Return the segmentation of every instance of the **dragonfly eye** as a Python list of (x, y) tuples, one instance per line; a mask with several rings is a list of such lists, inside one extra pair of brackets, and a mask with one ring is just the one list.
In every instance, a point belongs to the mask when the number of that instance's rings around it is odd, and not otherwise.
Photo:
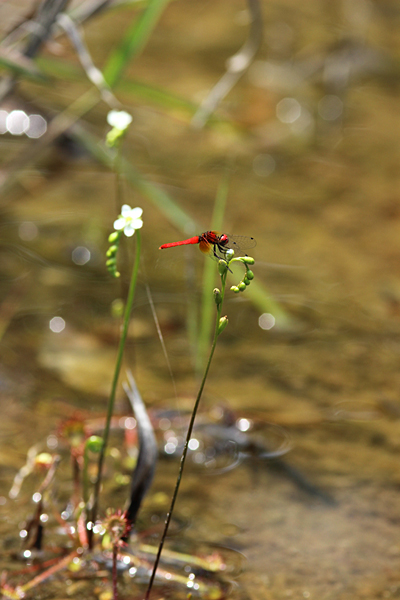
[(227, 235), (226, 234), (222, 234), (220, 237), (219, 242), (222, 246), (225, 246), (228, 242), (229, 240)]

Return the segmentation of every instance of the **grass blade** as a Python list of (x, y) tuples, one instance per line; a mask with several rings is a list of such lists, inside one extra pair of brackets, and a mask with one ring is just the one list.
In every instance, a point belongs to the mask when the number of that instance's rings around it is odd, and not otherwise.
[[(204, 366), (209, 347), (214, 323), (215, 303), (212, 291), (215, 278), (215, 266), (214, 261), (206, 260), (204, 265), (201, 306), (200, 327), (195, 345), (197, 352), (195, 358), (196, 372), (204, 371)], [(211, 225), (211, 230), (221, 230), (223, 222), (224, 215), (228, 194), (230, 173), (230, 169), (227, 168), (220, 182), (216, 195)]]
[[(132, 184), (136, 189), (159, 209), (162, 214), (181, 231), (189, 234), (199, 229), (196, 223), (161, 187), (146, 179), (128, 160), (121, 156), (119, 163), (120, 169), (126, 180)], [(101, 163), (112, 169), (114, 165), (114, 155), (112, 151), (105, 146), (100, 144), (97, 138), (86, 132), (77, 122), (69, 132)]]
[(134, 21), (128, 29), (121, 43), (118, 47), (111, 55), (104, 70), (104, 76), (109, 85), (112, 87), (116, 84), (122, 75), (124, 70), (130, 61), (142, 51), (159, 19), (169, 1), (170, 0), (150, 0), (145, 10)]

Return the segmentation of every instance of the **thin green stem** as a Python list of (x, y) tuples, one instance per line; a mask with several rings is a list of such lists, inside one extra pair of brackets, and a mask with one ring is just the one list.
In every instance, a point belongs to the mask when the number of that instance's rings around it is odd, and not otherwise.
[(121, 165), (121, 146), (119, 143), (116, 148), (116, 152), (114, 160), (115, 184), (116, 185), (115, 192), (115, 198), (117, 213), (122, 205), (123, 194), (122, 193), (122, 188)]
[(207, 363), (201, 383), (192, 412), (183, 450), (181, 457), (179, 470), (169, 510), (166, 519), (161, 539), (146, 593), (145, 600), (149, 600), (156, 573), (172, 516), (180, 485), (190, 441), (196, 416), (211, 363), (216, 346), (219, 333), (219, 326), (225, 289), (227, 270), (221, 275), (221, 300), (217, 305), (217, 315), (213, 341)]
[[(109, 400), (105, 427), (103, 435), (103, 443), (99, 454), (97, 478), (94, 487), (94, 498), (91, 516), (92, 528), (96, 520), (98, 511), (100, 487), (101, 487), (102, 471), (109, 434), (111, 419), (114, 407), (116, 391), (123, 358), (124, 349), (126, 341), (134, 297), (140, 261), (141, 241), (140, 230), (136, 230), (136, 251), (131, 280), (124, 315), (123, 326), (118, 351), (114, 374), (110, 396)], [(92, 529), (88, 532), (89, 536), (89, 545), (92, 546)]]

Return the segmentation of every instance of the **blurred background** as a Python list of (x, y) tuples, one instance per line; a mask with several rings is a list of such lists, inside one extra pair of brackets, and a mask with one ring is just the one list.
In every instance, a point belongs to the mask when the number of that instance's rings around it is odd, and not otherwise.
[[(8, 0), (1, 3), (0, 88), (0, 323), (1, 351), (0, 495), (3, 550), (30, 509), (30, 498), (20, 498), (17, 510), (7, 494), (30, 449), (78, 413), (104, 417), (120, 332), (115, 300), (126, 298), (135, 240), (124, 245), (120, 259), (121, 281), (112, 280), (105, 268), (106, 241), (121, 207), (117, 204), (114, 154), (104, 144), (109, 109), (122, 107), (134, 117), (121, 149), (123, 202), (143, 208), (142, 263), (126, 357), (148, 408), (184, 411), (191, 409), (204, 359), (204, 298), (219, 281), (204, 289), (203, 271), (211, 261), (192, 246), (159, 251), (159, 246), (210, 230), (217, 198), (227, 200), (220, 230), (256, 238), (254, 282), (242, 295), (228, 293), (224, 309), (230, 322), (220, 339), (200, 410), (212, 420), (226, 414), (244, 430), (258, 429), (242, 456), (236, 442), (222, 469), (204, 452), (194, 453), (184, 478), (176, 511), (188, 523), (181, 536), (235, 549), (245, 557), (231, 598), (302, 599), (396, 598), (400, 596), (400, 400), (400, 174), (399, 165), (400, 5), (392, 0), (291, 1), (222, 0), (29, 2)], [(179, 462), (160, 462), (152, 490), (170, 495)], [(268, 450), (287, 443), (291, 450), (277, 462), (266, 459), (258, 450), (259, 438)], [(158, 318), (174, 380), (156, 331), (151, 302)], [(130, 411), (122, 389), (118, 397), (118, 415)], [(114, 492), (123, 504), (126, 487)], [(243, 276), (235, 270), (230, 285)], [(111, 93), (96, 70), (102, 70)]]

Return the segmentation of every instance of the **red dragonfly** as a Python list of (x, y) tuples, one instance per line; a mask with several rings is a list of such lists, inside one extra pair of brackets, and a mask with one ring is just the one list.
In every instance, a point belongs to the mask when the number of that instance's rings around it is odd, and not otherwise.
[(177, 246), (193, 244), (198, 244), (201, 251), (205, 253), (209, 253), (212, 250), (214, 256), (218, 259), (224, 256), (229, 248), (234, 251), (236, 256), (241, 254), (244, 250), (252, 248), (256, 245), (256, 241), (253, 237), (239, 236), (232, 236), (228, 234), (220, 234), (215, 231), (207, 231), (199, 235), (182, 241), (169, 243), (161, 245), (159, 249), (163, 249)]

